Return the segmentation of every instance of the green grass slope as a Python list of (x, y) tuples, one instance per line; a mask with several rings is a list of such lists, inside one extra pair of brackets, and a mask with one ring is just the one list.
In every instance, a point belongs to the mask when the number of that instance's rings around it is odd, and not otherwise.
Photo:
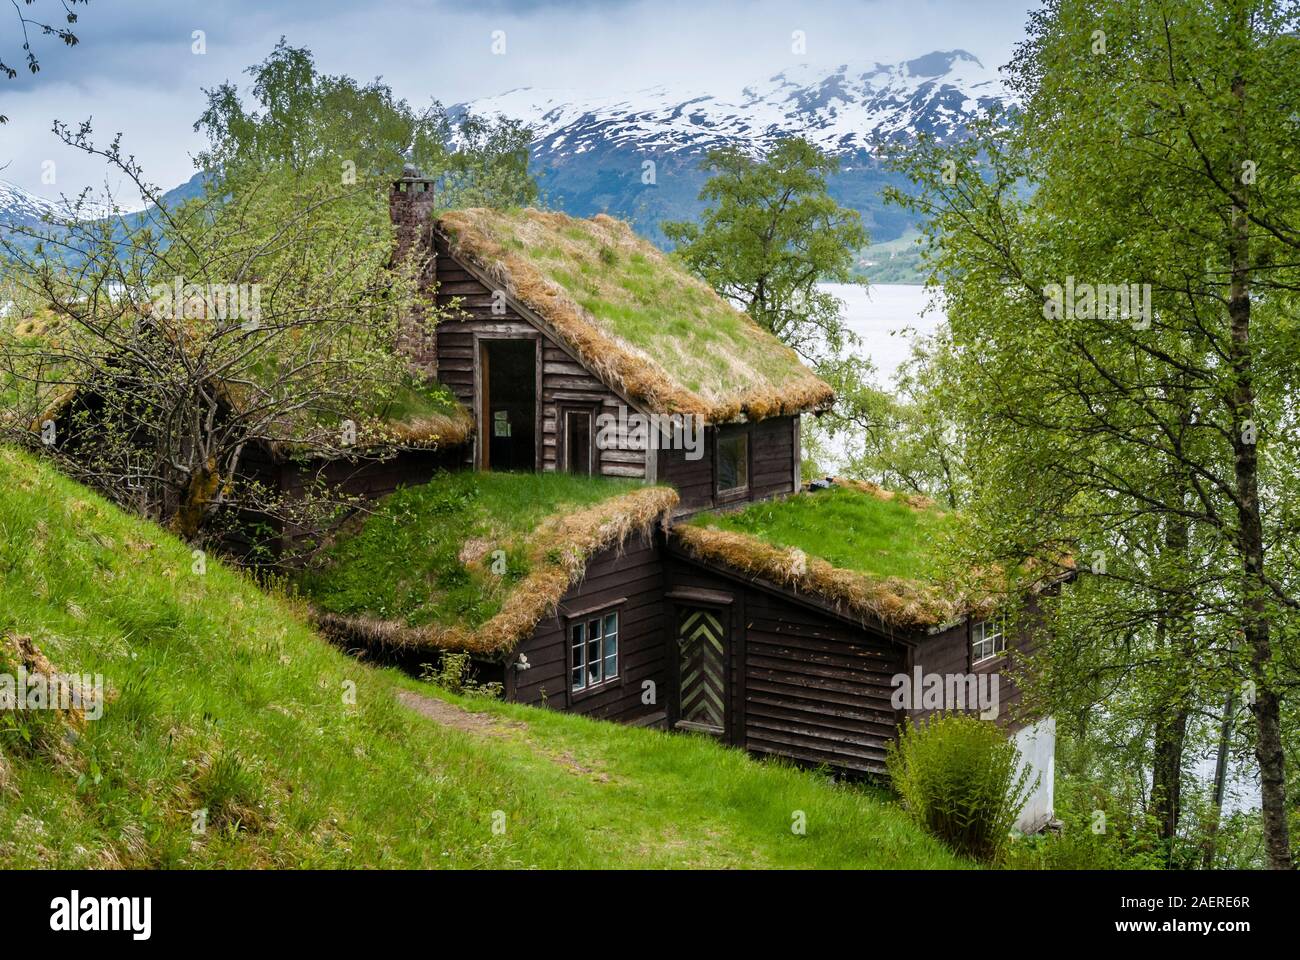
[[(872, 792), (834, 785), (815, 775), (754, 761), (702, 739), (628, 728), (504, 704), (471, 704), (496, 718), (488, 734), (446, 727), (396, 702), (398, 690), (427, 688), (399, 674), (362, 665), (330, 647), (303, 625), (299, 611), (212, 560), (197, 574), (190, 548), (145, 522), (130, 517), (24, 454), (0, 447), (0, 638), (29, 636), (58, 671), (104, 674), (110, 695), (102, 717), (79, 726), (21, 710), (0, 713), (0, 867), (642, 867), (695, 866), (947, 867), (964, 865), (912, 826), (895, 806)], [(193, 832), (198, 810), (207, 810), (207, 831)], [(807, 833), (790, 829), (802, 814)]]

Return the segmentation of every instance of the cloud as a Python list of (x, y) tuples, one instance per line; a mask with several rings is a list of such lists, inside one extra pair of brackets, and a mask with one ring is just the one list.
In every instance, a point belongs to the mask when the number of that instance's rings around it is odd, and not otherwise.
[[(261, 0), (93, 0), (79, 11), (79, 46), (67, 49), (44, 38), (41, 74), (0, 83), (0, 110), (12, 119), (0, 132), (0, 163), (11, 162), (0, 175), (40, 194), (57, 192), (40, 180), (43, 160), (57, 160), (60, 189), (71, 191), (103, 181), (103, 168), (58, 149), (48, 131), (55, 116), (73, 123), (91, 115), (103, 139), (121, 130), (125, 148), (140, 157), (152, 179), (169, 188), (194, 172), (188, 155), (203, 146), (191, 127), (204, 105), (202, 91), (228, 79), (243, 84), (243, 68), (264, 58), (280, 36), (314, 51), (319, 69), (367, 80), (380, 75), (413, 104), (464, 101), (522, 86), (575, 87), (606, 94), (664, 83), (705, 91), (729, 91), (800, 62), (899, 61), (940, 49), (965, 48), (990, 65), (1005, 62), (1022, 32), (1030, 0), (808, 0), (797, 5), (779, 0), (483, 0), (471, 4), (413, 0), (315, 0), (269, 4)], [(806, 38), (807, 54), (792, 51), (792, 33), (798, 29)], [(194, 30), (204, 31), (205, 52), (197, 56), (191, 49)], [(495, 31), (504, 32), (505, 54), (492, 50)]]

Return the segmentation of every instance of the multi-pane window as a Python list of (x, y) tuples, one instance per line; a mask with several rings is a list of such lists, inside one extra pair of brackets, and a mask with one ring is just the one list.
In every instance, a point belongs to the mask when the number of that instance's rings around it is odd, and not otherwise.
[(999, 619), (976, 622), (972, 627), (972, 662), (977, 663), (1004, 652), (1006, 647), (1006, 641), (1003, 626), (1003, 622)]
[(619, 624), (617, 611), (573, 621), (570, 627), (571, 657), (571, 682), (573, 691), (582, 691), (618, 677), (618, 640)]
[(719, 435), (717, 446), (717, 490), (720, 495), (741, 493), (747, 490), (749, 458), (748, 443), (749, 438), (747, 431)]

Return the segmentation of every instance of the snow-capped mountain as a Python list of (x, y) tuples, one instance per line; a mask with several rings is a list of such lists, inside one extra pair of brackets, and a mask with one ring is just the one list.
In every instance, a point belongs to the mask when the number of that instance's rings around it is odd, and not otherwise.
[(647, 152), (674, 153), (733, 143), (758, 152), (778, 137), (799, 134), (834, 154), (870, 149), (874, 137), (895, 138), (930, 133), (941, 138), (960, 136), (965, 123), (1007, 97), (998, 75), (964, 50), (933, 53), (897, 64), (843, 64), (829, 68), (803, 64), (731, 92), (705, 93), (673, 86), (657, 86), (627, 94), (591, 95), (581, 91), (524, 88), (466, 104), (473, 113), (504, 116), (523, 121), (537, 133), (537, 151), (544, 155), (574, 155), (612, 146), (635, 146)]
[(0, 180), (0, 223), (27, 226), (41, 226), (46, 216), (57, 216), (61, 208), (56, 202), (29, 192), (5, 180)]
[[(533, 164), (551, 204), (583, 217), (603, 211), (632, 220), (640, 231), (662, 240), (661, 221), (694, 217), (701, 209), (697, 194), (706, 176), (699, 165), (708, 149), (730, 144), (758, 155), (780, 137), (800, 135), (841, 158), (841, 172), (831, 179), (831, 192), (842, 203), (860, 210), (875, 242), (896, 239), (909, 225), (903, 212), (880, 201), (880, 187), (897, 181), (881, 169), (871, 153), (875, 140), (898, 141), (929, 133), (942, 141), (962, 136), (971, 120), (1011, 98), (998, 75), (965, 50), (935, 52), (897, 64), (853, 63), (824, 66), (802, 64), (732, 90), (700, 91), (668, 84), (624, 94), (592, 93), (576, 90), (524, 88), (460, 105), (474, 114), (515, 118), (534, 129)], [(653, 183), (645, 183), (646, 160), (654, 161)]]
[[(730, 90), (703, 91), (665, 85), (628, 93), (525, 88), (459, 105), (459, 109), (521, 120), (533, 129), (532, 163), (549, 204), (579, 217), (605, 212), (628, 219), (644, 234), (662, 242), (662, 221), (695, 218), (703, 208), (698, 195), (707, 175), (700, 167), (707, 149), (731, 144), (758, 155), (782, 136), (801, 135), (841, 158), (841, 171), (830, 179), (830, 190), (839, 202), (860, 211), (874, 242), (898, 239), (911, 225), (906, 212), (883, 203), (879, 190), (888, 183), (906, 188), (906, 182), (882, 169), (871, 151), (876, 140), (904, 140), (926, 133), (945, 141), (962, 136), (970, 120), (1011, 99), (997, 74), (964, 50), (938, 51), (897, 64), (851, 63), (820, 67), (806, 63)], [(0, 180), (0, 224), (38, 225), (43, 214), (57, 209), (57, 204)], [(201, 188), (200, 175), (165, 195), (170, 200), (192, 195)], [(647, 176), (647, 161), (653, 161), (653, 176)]]

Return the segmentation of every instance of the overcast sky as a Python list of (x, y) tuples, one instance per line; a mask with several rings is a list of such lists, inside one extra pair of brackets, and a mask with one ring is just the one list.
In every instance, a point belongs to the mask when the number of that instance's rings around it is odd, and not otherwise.
[[(46, 197), (104, 185), (105, 169), (59, 146), (49, 129), (56, 117), (74, 124), (91, 117), (99, 140), (121, 131), (124, 148), (142, 160), (150, 179), (168, 189), (193, 175), (192, 154), (203, 145), (191, 128), (204, 103), (202, 89), (230, 79), (244, 86), (243, 68), (264, 58), (281, 36), (314, 52), (319, 69), (367, 80), (381, 75), (399, 95), (418, 105), (435, 98), (451, 104), (524, 86), (571, 87), (609, 94), (672, 80), (706, 92), (770, 75), (798, 62), (835, 64), (850, 60), (893, 62), (940, 49), (965, 48), (989, 66), (1004, 64), (1021, 35), (1031, 0), (718, 0), (328, 0), (93, 0), (78, 9), (80, 45), (67, 50), (49, 37), (33, 37), (43, 67), (38, 76), (0, 82), (0, 111), (11, 118), (0, 130), (0, 177)], [(22, 58), (15, 14), (0, 10), (0, 60), (18, 67)], [(59, 0), (38, 0), (24, 11), (37, 18), (58, 19)], [(806, 55), (791, 53), (791, 34), (798, 29), (806, 35)], [(493, 31), (505, 31), (505, 55), (492, 53)], [(54, 161), (55, 184), (42, 182), (47, 161)], [(194, 53), (195, 31), (201, 31), (205, 53)]]

